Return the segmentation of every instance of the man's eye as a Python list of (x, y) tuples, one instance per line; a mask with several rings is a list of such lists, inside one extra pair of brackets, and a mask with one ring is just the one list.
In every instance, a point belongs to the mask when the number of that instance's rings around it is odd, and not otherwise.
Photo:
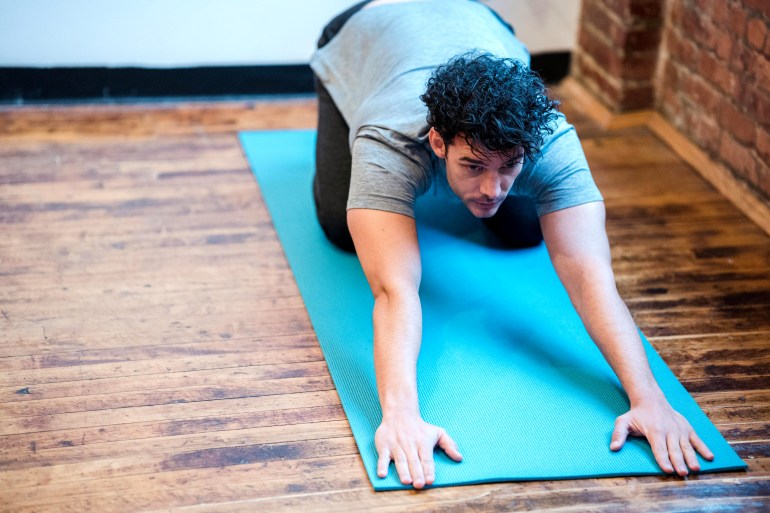
[(473, 172), (479, 172), (483, 169), (482, 166), (476, 165), (469, 165), (468, 164), (467, 169)]

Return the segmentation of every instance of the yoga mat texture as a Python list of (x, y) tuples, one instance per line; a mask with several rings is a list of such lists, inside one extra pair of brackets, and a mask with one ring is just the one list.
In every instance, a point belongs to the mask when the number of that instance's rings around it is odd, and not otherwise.
[[(457, 442), (465, 460), (458, 464), (436, 450), (436, 486), (502, 481), (662, 474), (645, 439), (631, 438), (617, 454), (608, 449), (615, 418), (627, 411), (629, 404), (619, 382), (582, 325), (552, 267), (544, 245), (531, 249), (511, 251), (497, 248), (493, 237), (460, 203), (430, 192), (418, 204), (418, 231), (422, 254), (423, 339), (418, 367), (420, 407), (425, 420), (445, 428)], [(374, 490), (408, 489), (398, 479), (393, 464), (386, 479), (377, 478), (374, 434), (381, 418), (373, 366), (372, 295), (356, 257), (338, 250), (327, 241), (316, 221), (312, 196), (315, 132), (311, 131), (245, 132), (239, 136), (297, 281)], [(701, 459), (702, 472), (742, 469), (746, 467), (650, 345), (644, 341), (653, 372), (672, 405), (686, 417), (717, 456), (712, 463)]]

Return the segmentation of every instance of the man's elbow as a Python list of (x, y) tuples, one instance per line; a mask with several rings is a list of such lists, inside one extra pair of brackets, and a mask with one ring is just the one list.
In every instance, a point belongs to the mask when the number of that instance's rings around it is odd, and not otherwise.
[(562, 275), (562, 281), (567, 289), (571, 297), (578, 298), (589, 292), (600, 291), (606, 294), (616, 292), (615, 278), (610, 264), (605, 258), (592, 258), (590, 259), (583, 259), (579, 262), (562, 262), (560, 266), (562, 270), (559, 274)]
[(372, 284), (372, 292), (376, 303), (394, 303), (412, 300), (418, 298), (418, 291), (419, 285), (406, 280), (400, 281), (384, 281)]

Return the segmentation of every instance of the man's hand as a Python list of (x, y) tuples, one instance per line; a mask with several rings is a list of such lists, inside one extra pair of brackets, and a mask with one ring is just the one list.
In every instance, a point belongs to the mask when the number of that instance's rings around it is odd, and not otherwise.
[(435, 477), (435, 470), (433, 458), (433, 451), (436, 446), (441, 447), (449, 457), (458, 462), (462, 460), (462, 456), (458, 450), (457, 445), (444, 429), (424, 422), (419, 416), (406, 415), (384, 418), (375, 435), (375, 443), (379, 455), (378, 460), (377, 473), (380, 478), (387, 477), (390, 460), (394, 461), (400, 479), (403, 484), (412, 484), (415, 488), (420, 489), (427, 485), (433, 484)]
[(706, 445), (697, 435), (687, 420), (672, 408), (665, 399), (657, 399), (631, 408), (629, 412), (617, 418), (610, 447), (614, 451), (620, 450), (629, 435), (646, 437), (650, 444), (655, 458), (661, 469), (667, 473), (675, 472), (682, 477), (688, 475), (688, 469), (696, 472), (701, 469), (695, 451), (711, 462), (715, 457)]

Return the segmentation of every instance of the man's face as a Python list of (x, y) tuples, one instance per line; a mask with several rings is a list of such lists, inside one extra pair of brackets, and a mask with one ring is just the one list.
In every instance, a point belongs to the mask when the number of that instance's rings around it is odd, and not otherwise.
[(478, 218), (487, 218), (494, 215), (507, 195), (522, 167), (522, 158), (503, 155), (484, 151), (480, 147), (475, 154), (469, 145), (460, 135), (447, 145), (438, 133), (431, 127), (429, 135), (429, 140), (433, 150), (439, 158), (445, 159), (447, 179), (452, 190), (459, 197), (474, 216)]

